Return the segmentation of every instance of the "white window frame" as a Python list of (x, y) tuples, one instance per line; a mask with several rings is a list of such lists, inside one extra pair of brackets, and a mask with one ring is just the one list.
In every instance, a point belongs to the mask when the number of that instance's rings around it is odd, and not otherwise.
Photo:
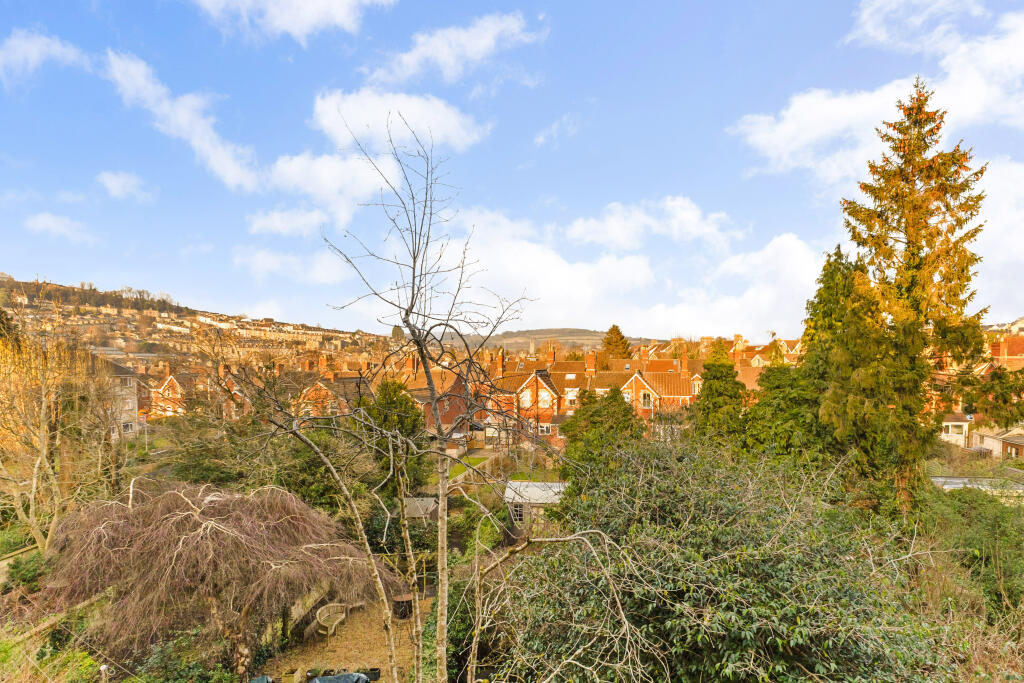
[(518, 524), (523, 523), (525, 516), (525, 504), (520, 502), (514, 502), (510, 504), (510, 518), (513, 523)]

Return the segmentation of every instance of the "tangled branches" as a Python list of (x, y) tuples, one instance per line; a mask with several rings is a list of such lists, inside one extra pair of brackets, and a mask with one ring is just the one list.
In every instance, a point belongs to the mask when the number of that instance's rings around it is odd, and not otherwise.
[[(375, 597), (375, 580), (362, 552), (337, 538), (332, 521), (280, 488), (266, 487), (244, 494), (222, 491), (210, 486), (170, 486), (136, 480), (120, 500), (92, 504), (60, 525), (52, 547), (58, 552), (48, 596), (58, 603), (71, 603), (108, 591), (111, 598), (104, 617), (93, 624), (91, 636), (115, 653), (130, 653), (175, 630), (200, 625), (229, 643), (236, 673), (245, 674), (250, 664), (252, 646), (282, 610), (322, 583), (355, 602)], [(391, 589), (395, 582), (380, 568)]]

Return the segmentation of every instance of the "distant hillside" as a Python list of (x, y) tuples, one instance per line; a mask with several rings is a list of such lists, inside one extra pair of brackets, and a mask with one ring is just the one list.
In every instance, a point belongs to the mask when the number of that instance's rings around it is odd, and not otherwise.
[[(545, 328), (541, 329), (516, 330), (503, 332), (491, 338), (488, 345), (494, 347), (500, 346), (513, 351), (528, 349), (532, 343), (539, 349), (545, 341), (554, 340), (564, 347), (580, 346), (589, 347), (599, 347), (606, 331), (601, 331), (576, 328)], [(628, 337), (632, 343), (650, 342), (651, 338), (644, 337)]]
[(91, 283), (82, 283), (79, 287), (38, 281), (18, 281), (5, 274), (0, 274), (0, 305), (5, 305), (14, 294), (24, 294), (31, 300), (45, 300), (67, 306), (108, 306), (141, 310), (153, 310), (178, 314), (187, 314), (195, 311), (179, 304), (166, 295), (155, 295), (145, 290), (124, 289), (115, 291), (100, 291)]

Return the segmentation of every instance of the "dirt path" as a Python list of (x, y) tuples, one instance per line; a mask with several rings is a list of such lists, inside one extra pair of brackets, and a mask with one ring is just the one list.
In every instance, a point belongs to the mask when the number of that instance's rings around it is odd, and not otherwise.
[[(346, 622), (332, 637), (311, 641), (290, 649), (267, 662), (263, 672), (277, 680), (291, 683), (293, 671), (304, 672), (312, 667), (353, 671), (373, 667), (381, 668), (383, 681), (387, 676), (388, 657), (381, 607), (368, 607), (352, 612)], [(400, 678), (404, 679), (413, 666), (412, 618), (395, 622), (398, 661)], [(427, 598), (420, 604), (425, 614), (429, 612), (432, 600)]]

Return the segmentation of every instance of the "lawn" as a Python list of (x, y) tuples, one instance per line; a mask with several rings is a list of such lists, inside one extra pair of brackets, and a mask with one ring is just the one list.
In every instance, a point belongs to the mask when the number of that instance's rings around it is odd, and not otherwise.
[[(472, 467), (477, 467), (492, 456), (488, 455), (486, 456), (471, 456), (461, 459)], [(453, 478), (465, 472), (467, 468), (465, 464), (459, 463), (450, 468), (450, 478)]]

